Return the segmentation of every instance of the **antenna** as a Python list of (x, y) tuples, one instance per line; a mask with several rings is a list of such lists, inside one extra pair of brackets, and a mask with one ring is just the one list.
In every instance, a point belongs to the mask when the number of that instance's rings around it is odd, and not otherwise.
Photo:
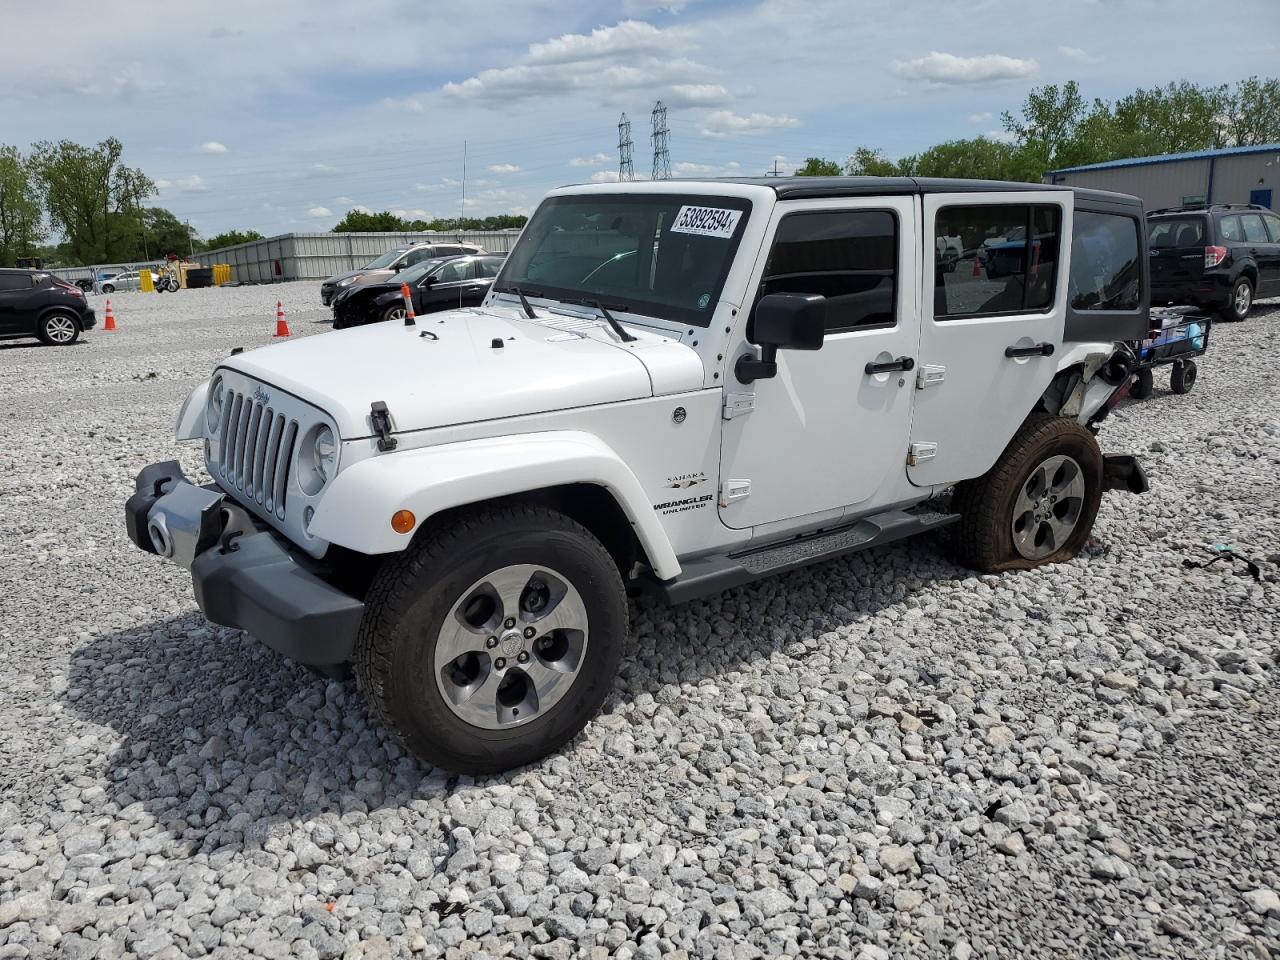
[(631, 181), (635, 180), (632, 154), (633, 144), (631, 133), (631, 123), (624, 111), (618, 123), (619, 141), (618, 145), (619, 155), (619, 181)]
[(466, 188), (466, 176), (467, 142), (464, 138), (462, 161), (461, 200), (461, 206), (457, 232), (458, 240), (460, 243), (462, 238), (463, 222), (465, 218)]
[(667, 109), (661, 100), (657, 100), (651, 114), (652, 124), (653, 162), (652, 179), (656, 180), (669, 179), (671, 175), (671, 168), (669, 148), (669, 130), (667, 122)]

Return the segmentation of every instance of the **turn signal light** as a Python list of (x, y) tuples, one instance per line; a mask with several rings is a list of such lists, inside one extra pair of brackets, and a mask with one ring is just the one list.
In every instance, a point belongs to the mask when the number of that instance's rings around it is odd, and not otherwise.
[(416, 523), (416, 518), (411, 511), (402, 509), (393, 514), (391, 521), (391, 525), (394, 531), (401, 534), (406, 534), (413, 530)]
[(1225, 247), (1219, 246), (1206, 246), (1204, 249), (1204, 267), (1209, 268), (1216, 267), (1225, 260), (1228, 251)]

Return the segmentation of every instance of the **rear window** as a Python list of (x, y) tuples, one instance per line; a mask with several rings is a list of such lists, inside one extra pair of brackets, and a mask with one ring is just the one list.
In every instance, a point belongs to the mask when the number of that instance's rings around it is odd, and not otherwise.
[(1243, 242), (1245, 238), (1243, 227), (1238, 216), (1230, 216), (1228, 217), (1223, 217), (1220, 223), (1220, 230), (1223, 242)]
[(0, 274), (0, 291), (30, 290), (33, 286), (33, 279), (31, 274)]
[(1137, 220), (1126, 216), (1077, 210), (1074, 219), (1069, 287), (1070, 304), (1074, 310), (1133, 310), (1138, 308), (1140, 300), (1141, 270)]
[(1163, 219), (1150, 221), (1148, 225), (1148, 244), (1152, 249), (1206, 246), (1204, 217), (1182, 217)]

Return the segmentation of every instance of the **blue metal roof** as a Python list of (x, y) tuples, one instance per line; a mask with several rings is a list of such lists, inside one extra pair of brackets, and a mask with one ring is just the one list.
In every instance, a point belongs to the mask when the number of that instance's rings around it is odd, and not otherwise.
[(1238, 155), (1273, 152), (1280, 154), (1280, 144), (1223, 148), (1136, 158), (1130, 158), (1047, 171), (1046, 176), (1096, 170), (1137, 166)]

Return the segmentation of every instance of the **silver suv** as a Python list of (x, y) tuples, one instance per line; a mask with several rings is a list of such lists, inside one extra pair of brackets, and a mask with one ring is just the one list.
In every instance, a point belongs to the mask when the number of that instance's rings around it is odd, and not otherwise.
[(474, 245), (456, 242), (431, 242), (393, 248), (362, 268), (333, 276), (323, 281), (321, 288), (322, 305), (330, 306), (337, 294), (353, 286), (385, 281), (402, 270), (429, 258), (487, 253), (484, 249)]

